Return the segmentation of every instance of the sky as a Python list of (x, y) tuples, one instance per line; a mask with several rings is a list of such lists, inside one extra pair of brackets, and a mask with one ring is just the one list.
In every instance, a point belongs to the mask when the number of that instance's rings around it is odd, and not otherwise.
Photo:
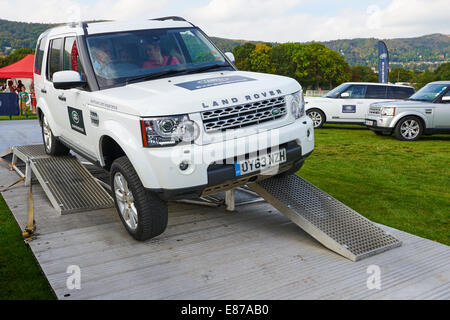
[(371, 37), (384, 39), (413, 37), (434, 33), (450, 34), (450, 0), (382, 0), (378, 1), (356, 0), (229, 0), (72, 0), (22, 0), (18, 1), (0, 0), (0, 19), (29, 22), (57, 23), (74, 21), (107, 19), (118, 20), (134, 20), (176, 15), (184, 17), (205, 31), (208, 35), (233, 39), (278, 42), (298, 42)]

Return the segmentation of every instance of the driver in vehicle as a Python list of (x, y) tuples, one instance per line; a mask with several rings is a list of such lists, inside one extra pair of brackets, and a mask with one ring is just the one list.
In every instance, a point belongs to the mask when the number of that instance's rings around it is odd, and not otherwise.
[(176, 57), (172, 56), (166, 56), (162, 54), (161, 50), (159, 37), (153, 36), (151, 42), (147, 43), (145, 49), (149, 60), (143, 63), (142, 68), (148, 68), (180, 64), (180, 61)]

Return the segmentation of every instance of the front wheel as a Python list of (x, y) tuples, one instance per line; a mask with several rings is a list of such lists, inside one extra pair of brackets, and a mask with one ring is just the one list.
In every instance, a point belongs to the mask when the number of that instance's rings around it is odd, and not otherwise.
[(314, 128), (321, 128), (323, 125), (325, 121), (325, 116), (323, 112), (321, 110), (317, 109), (311, 109), (307, 111), (307, 115), (312, 119)]
[(126, 229), (131, 236), (137, 240), (143, 241), (157, 236), (164, 232), (167, 226), (168, 218), (168, 207), (166, 202), (161, 199), (154, 193), (144, 188), (135, 170), (127, 157), (123, 156), (115, 160), (111, 166), (110, 177), (110, 181), (113, 192), (113, 196), (119, 216)]
[(417, 117), (413, 116), (409, 116), (400, 120), (396, 126), (395, 131), (395, 135), (397, 139), (404, 141), (415, 141), (419, 139), (423, 132), (423, 125), (421, 121)]

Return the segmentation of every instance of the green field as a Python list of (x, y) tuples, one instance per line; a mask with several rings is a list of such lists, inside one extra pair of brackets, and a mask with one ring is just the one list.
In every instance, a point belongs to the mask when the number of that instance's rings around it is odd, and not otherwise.
[(0, 300), (5, 300), (12, 299), (16, 300), (41, 299), (56, 299), (50, 287), (39, 266), (35, 260), (31, 250), (23, 240), (22, 233), (5, 202), (0, 194)]
[[(381, 137), (360, 126), (325, 125), (324, 128), (315, 131), (316, 149), (299, 172), (301, 176), (373, 221), (426, 238), (450, 245), (450, 135), (438, 135), (425, 137), (415, 142), (401, 142), (392, 137)], [(21, 237), (21, 232), (5, 203), (0, 195), (0, 299), (52, 299), (54, 296), (32, 255), (31, 251), (24, 243)]]
[(450, 245), (450, 135), (423, 136), (420, 140), (413, 142), (403, 142), (391, 137), (378, 136), (361, 126), (324, 125), (324, 129), (315, 130), (315, 150), (299, 172), (302, 177), (354, 209), (369, 219), (416, 235)]
[[(26, 120), (26, 119), (30, 120), (37, 119), (37, 115), (35, 114), (28, 114), (28, 117), (27, 115), (23, 115), (13, 116), (12, 115), (11, 120)], [(0, 116), (0, 120), (10, 120), (10, 117), (8, 116)]]

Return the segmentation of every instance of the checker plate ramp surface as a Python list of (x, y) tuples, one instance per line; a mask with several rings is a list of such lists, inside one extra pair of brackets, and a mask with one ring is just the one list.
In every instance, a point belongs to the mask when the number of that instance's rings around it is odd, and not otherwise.
[(26, 162), (30, 160), (30, 159), (37, 158), (48, 157), (50, 156), (46, 154), (44, 149), (44, 145), (29, 145), (25, 146), (17, 146), (13, 147), (13, 151), (22, 161)]
[(249, 184), (249, 188), (261, 195), (267, 201), (322, 244), (332, 250), (353, 261), (357, 261), (361, 259), (402, 245), (400, 240), (387, 233), (372, 222), (359, 214), (355, 211), (298, 176), (294, 174), (286, 177), (275, 177)]
[(46, 154), (43, 145), (29, 145), (27, 146), (18, 146), (12, 148), (15, 155), (23, 161), (29, 163), (32, 170), (45, 192), (51, 203), (58, 213), (62, 214), (94, 210), (113, 207), (114, 203), (112, 198), (94, 178), (88, 170), (74, 156), (53, 157)]
[(74, 157), (70, 156), (54, 157), (31, 159), (31, 167), (33, 171), (56, 210), (62, 214), (113, 207), (114, 206), (113, 199), (93, 177), (85, 167)]

